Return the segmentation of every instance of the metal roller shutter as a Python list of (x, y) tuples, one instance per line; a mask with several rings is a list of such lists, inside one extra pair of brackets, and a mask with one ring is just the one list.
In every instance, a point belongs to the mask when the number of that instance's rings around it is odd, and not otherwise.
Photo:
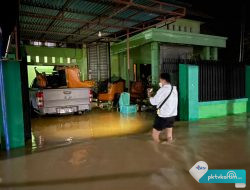
[(88, 68), (89, 72), (88, 73), (88, 77), (90, 80), (94, 80), (98, 81), (98, 61), (97, 46), (92, 46), (88, 48)]
[(107, 79), (108, 77), (109, 79), (109, 52), (108, 47), (109, 49), (108, 43), (102, 43), (92, 46), (88, 47), (88, 71), (89, 69), (88, 75), (89, 79), (97, 81), (102, 81)]

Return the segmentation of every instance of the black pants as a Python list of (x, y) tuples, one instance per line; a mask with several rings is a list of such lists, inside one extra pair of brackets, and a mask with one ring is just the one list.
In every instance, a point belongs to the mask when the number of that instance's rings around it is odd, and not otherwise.
[(166, 128), (172, 128), (175, 121), (175, 117), (165, 117), (167, 118), (160, 117), (157, 115), (156, 115), (154, 123), (153, 128), (159, 131), (160, 131)]

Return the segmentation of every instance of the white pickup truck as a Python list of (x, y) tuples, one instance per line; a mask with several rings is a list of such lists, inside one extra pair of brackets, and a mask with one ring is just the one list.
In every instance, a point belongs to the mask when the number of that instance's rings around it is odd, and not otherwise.
[(79, 113), (79, 114), (85, 111), (89, 111), (91, 109), (92, 93), (91, 89), (89, 88), (65, 88), (47, 89), (31, 88), (29, 92), (30, 94), (30, 102), (31, 108), (32, 110), (40, 115), (51, 114), (60, 114)]

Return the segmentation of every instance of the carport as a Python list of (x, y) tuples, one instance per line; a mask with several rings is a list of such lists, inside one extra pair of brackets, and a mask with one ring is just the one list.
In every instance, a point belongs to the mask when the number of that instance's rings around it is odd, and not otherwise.
[[(25, 140), (31, 139), (31, 131), (28, 87), (32, 80), (33, 71), (33, 67), (40, 67), (42, 71), (51, 71), (51, 67), (58, 65), (78, 65), (81, 71), (83, 80), (89, 79), (100, 81), (110, 77), (112, 68), (110, 61), (110, 43), (117, 42), (126, 39), (127, 69), (130, 74), (130, 37), (143, 31), (157, 26), (160, 23), (168, 24), (173, 22), (177, 19), (185, 16), (186, 10), (184, 7), (155, 0), (149, 0), (145, 1), (139, 0), (130, 1), (124, 0), (112, 0), (108, 1), (90, 0), (72, 0), (50, 1), (21, 0), (18, 5), (18, 14), (12, 32), (8, 34), (8, 38), (4, 38), (3, 45), (5, 48), (0, 54), (4, 56), (1, 60), (1, 90), (1, 120), (3, 124), (1, 128), (1, 147), (7, 149), (21, 147), (25, 145)], [(8, 51), (5, 56), (5, 49)]]

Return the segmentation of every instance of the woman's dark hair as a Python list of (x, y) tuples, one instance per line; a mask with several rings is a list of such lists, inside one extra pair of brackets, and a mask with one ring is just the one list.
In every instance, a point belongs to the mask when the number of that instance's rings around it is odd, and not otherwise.
[(171, 81), (171, 79), (169, 73), (161, 73), (160, 76), (161, 79), (166, 80), (169, 84)]

